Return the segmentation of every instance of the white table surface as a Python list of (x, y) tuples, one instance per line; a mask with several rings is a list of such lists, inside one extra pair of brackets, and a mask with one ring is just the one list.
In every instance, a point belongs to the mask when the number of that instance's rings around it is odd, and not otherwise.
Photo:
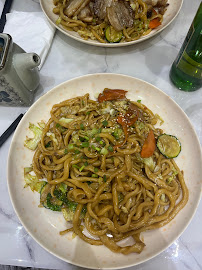
[[(176, 89), (171, 83), (169, 79), (169, 70), (180, 48), (199, 5), (201, 0), (184, 0), (184, 4), (180, 13), (173, 23), (160, 34), (153, 38), (136, 45), (120, 48), (108, 49), (90, 46), (80, 43), (69, 38), (57, 31), (51, 48), (45, 63), (40, 72), (41, 83), (37, 93), (36, 98), (45, 93), (60, 83), (79, 76), (92, 73), (100, 73), (104, 72), (125, 74), (142, 79), (152, 84), (161, 89), (177, 102), (188, 116), (192, 123), (199, 137), (200, 143), (202, 143), (202, 89), (194, 92), (188, 93)], [(47, 252), (41, 247), (28, 235), (16, 216), (10, 201), (7, 188), (7, 178), (6, 171), (8, 151), (11, 141), (12, 135), (0, 149), (0, 264), (55, 269), (82, 269), (79, 267), (73, 266), (56, 258)], [(154, 270), (158, 269), (169, 270), (182, 270), (186, 269), (197, 270), (202, 270), (202, 204), (201, 202), (193, 219), (188, 227), (178, 240), (177, 240), (166, 250), (158, 256), (143, 264), (126, 269), (145, 270)], [(26, 108), (8, 108), (0, 106), (0, 135), (7, 128), (20, 113), (25, 112)], [(31, 12), (41, 11), (40, 7), (37, 0), (14, 0), (11, 10)], [(0, 5), (4, 4), (5, 0), (0, 0)]]

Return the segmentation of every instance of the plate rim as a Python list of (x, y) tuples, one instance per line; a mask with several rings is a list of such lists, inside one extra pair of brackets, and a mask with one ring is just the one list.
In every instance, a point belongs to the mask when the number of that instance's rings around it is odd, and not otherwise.
[[(177, 240), (183, 233), (187, 228), (192, 220), (198, 208), (200, 201), (201, 197), (200, 192), (197, 199), (196, 206), (190, 217), (188, 221), (186, 221), (184, 226), (182, 230), (177, 235), (173, 240), (173, 241), (165, 245), (163, 249), (156, 253), (147, 257), (146, 259), (137, 263), (132, 263), (126, 266), (116, 267), (109, 266), (104, 268), (96, 267), (97, 268), (83, 265), (79, 263), (73, 262), (67, 258), (66, 258), (55, 253), (50, 249), (43, 244), (38, 237), (33, 234), (25, 224), (23, 220), (23, 216), (17, 211), (17, 207), (15, 206), (14, 199), (11, 195), (11, 180), (8, 180), (11, 178), (9, 168), (10, 161), (12, 154), (11, 154), (15, 139), (17, 135), (18, 130), (23, 126), (23, 117), (19, 124), (14, 133), (9, 149), (7, 161), (7, 184), (9, 196), (14, 210), (16, 215), (26, 231), (38, 244), (48, 252), (57, 258), (61, 259), (61, 260), (66, 262), (80, 267), (84, 267), (88, 269), (122, 269), (135, 266), (146, 262), (157, 256), (163, 252)], [(200, 159), (202, 163), (202, 151), (199, 139), (194, 127), (186, 114), (178, 104), (168, 95), (163, 91), (154, 85), (148, 82), (141, 79), (135, 77), (122, 74), (112, 73), (96, 73), (94, 74), (89, 74), (70, 79), (59, 84), (52, 88), (38, 99), (38, 100), (31, 105), (27, 112), (29, 111), (40, 102), (40, 100), (45, 98), (49, 93), (56, 91), (57, 88), (67, 84), (70, 82), (79, 80), (85, 78), (90, 78), (96, 76), (111, 76), (127, 78), (133, 79), (141, 82), (150, 86), (154, 88), (162, 94), (170, 99), (178, 108), (187, 120), (192, 128), (193, 133), (195, 137), (196, 142), (200, 149)], [(200, 180), (200, 185), (202, 189), (202, 183)]]
[(44, 14), (52, 26), (54, 26), (54, 27), (65, 35), (72, 39), (85, 44), (98, 47), (115, 48), (119, 47), (123, 47), (133, 45), (144, 41), (150, 38), (154, 37), (162, 31), (167, 27), (175, 20), (179, 13), (182, 7), (184, 0), (177, 0), (180, 1), (180, 6), (173, 18), (164, 26), (156, 31), (153, 35), (149, 35), (149, 34), (137, 40), (123, 43), (110, 43), (92, 42), (87, 41), (89, 40), (84, 40), (84, 39), (70, 34), (65, 30), (61, 27), (60, 27), (50, 19), (48, 15), (46, 13), (42, 2), (46, 0), (39, 0), (40, 6)]

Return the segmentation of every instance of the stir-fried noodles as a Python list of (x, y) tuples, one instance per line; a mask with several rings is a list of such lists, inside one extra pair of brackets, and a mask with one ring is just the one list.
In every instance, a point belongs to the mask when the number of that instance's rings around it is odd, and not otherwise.
[(72, 31), (76, 31), (82, 38), (86, 40), (88, 39), (97, 40), (102, 43), (110, 42), (111, 43), (134, 41), (145, 35), (149, 34), (152, 30), (160, 25), (163, 20), (163, 14), (165, 13), (167, 6), (167, 0), (145, 0), (147, 1), (139, 0), (53, 0), (54, 5), (53, 12), (58, 15), (58, 19), (56, 20), (56, 24), (61, 26), (67, 30)]
[[(154, 115), (140, 100), (134, 102), (125, 97), (127, 91), (105, 89), (103, 93), (99, 95), (98, 101), (89, 100), (89, 94), (67, 100), (53, 106), (50, 113), (51, 117), (47, 123), (40, 122), (38, 127), (33, 125), (29, 126), (35, 133), (35, 138), (25, 140), (25, 146), (35, 151), (33, 158), (32, 167), (25, 168), (25, 180), (32, 190), (40, 192), (40, 206), (55, 211), (62, 211), (64, 218), (73, 226), (59, 233), (62, 235), (69, 232), (73, 232), (86, 242), (93, 245), (104, 245), (114, 252), (126, 254), (134, 252), (140, 253), (145, 245), (140, 237), (140, 233), (149, 230), (159, 228), (170, 222), (185, 205), (188, 199), (188, 191), (184, 180), (183, 173), (178, 167), (172, 157), (178, 156), (181, 148), (179, 141), (174, 136), (163, 134), (162, 129), (154, 127), (158, 121), (163, 121), (158, 115)], [(131, 236), (134, 241), (134, 245), (122, 247), (116, 243)], [(84, 232), (84, 227), (93, 237), (87, 236)]]

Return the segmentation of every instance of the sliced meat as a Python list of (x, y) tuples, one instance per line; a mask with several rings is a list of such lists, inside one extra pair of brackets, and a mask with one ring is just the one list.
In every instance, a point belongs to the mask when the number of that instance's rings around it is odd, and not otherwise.
[(120, 31), (125, 27), (132, 27), (134, 22), (133, 17), (131, 12), (130, 7), (125, 5), (124, 2), (116, 2), (114, 0), (111, 6), (107, 8), (107, 13), (108, 19), (111, 25), (113, 26), (116, 31)]
[(89, 7), (90, 6), (86, 6), (86, 7), (82, 9), (78, 15), (78, 18), (83, 21), (88, 22), (92, 22), (93, 18), (92, 13), (91, 15), (91, 11)]
[(167, 6), (167, 4), (168, 0), (143, 0), (146, 4), (151, 5), (154, 7), (155, 5), (155, 7), (158, 6), (158, 7), (165, 6), (163, 7)]
[(158, 1), (159, 0), (143, 0), (146, 4), (154, 6), (156, 6), (156, 5)]
[(104, 20), (106, 18), (107, 12), (107, 8), (110, 7), (113, 1), (114, 0), (95, 0), (94, 7), (94, 13), (99, 19)]
[(112, 7), (108, 7), (107, 9), (107, 13), (108, 19), (110, 23), (114, 28), (117, 31), (121, 31), (123, 28), (122, 24), (120, 24), (118, 17), (114, 8)]
[(158, 0), (157, 5), (156, 6), (160, 7), (164, 7), (168, 5), (168, 3), (167, 5), (168, 0)]
[(83, 4), (84, 0), (71, 0), (68, 6), (65, 10), (65, 14), (69, 17), (73, 16), (75, 12), (79, 9), (82, 4)]
[(90, 0), (84, 0), (82, 4), (79, 8), (74, 14), (75, 17), (77, 15), (89, 4)]

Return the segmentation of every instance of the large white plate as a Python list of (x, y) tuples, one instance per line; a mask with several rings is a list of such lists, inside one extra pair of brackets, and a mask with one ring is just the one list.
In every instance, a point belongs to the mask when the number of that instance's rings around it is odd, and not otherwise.
[[(172, 99), (160, 90), (148, 83), (128, 76), (112, 74), (96, 74), (94, 75), (89, 75), (68, 81), (56, 87), (40, 98), (29, 110), (24, 116), (15, 132), (9, 152), (8, 165), (8, 187), (13, 206), (21, 222), (29, 234), (43, 247), (49, 252), (62, 259), (73, 264), (94, 269), (101, 269), (106, 268), (111, 269), (122, 268), (141, 263), (155, 256), (167, 248), (184, 230), (193, 216), (199, 202), (201, 189), (202, 161), (200, 145), (194, 130), (186, 115)], [(32, 193), (30, 189), (24, 189), (23, 171), (23, 167), (31, 165), (33, 152), (23, 147), (23, 145), (26, 135), (30, 135), (28, 129), (29, 122), (36, 123), (41, 120), (48, 120), (50, 116), (49, 112), (54, 104), (73, 97), (89, 92), (92, 99), (95, 93), (102, 91), (106, 87), (114, 89), (116, 88), (128, 90), (127, 97), (133, 100), (141, 99), (144, 104), (150, 108), (153, 112), (161, 115), (165, 122), (162, 127), (166, 133), (177, 135), (182, 145), (182, 151), (176, 161), (179, 166), (184, 172), (185, 180), (189, 189), (190, 197), (186, 207), (178, 214), (176, 218), (163, 228), (143, 233), (142, 233), (146, 246), (141, 254), (131, 254), (126, 256), (113, 253), (104, 246), (92, 246), (84, 242), (77, 237), (73, 239), (71, 234), (64, 236), (59, 236), (59, 231), (65, 229), (67, 225), (65, 223), (61, 213), (56, 213), (43, 208), (38, 208), (39, 200), (39, 193)]]
[(168, 0), (169, 5), (166, 12), (165, 12), (162, 25), (160, 26), (156, 29), (152, 30), (150, 34), (142, 37), (139, 39), (135, 41), (120, 43), (101, 43), (97, 41), (89, 39), (90, 40), (85, 40), (79, 36), (76, 32), (72, 31), (65, 30), (62, 26), (59, 25), (59, 26), (55, 23), (58, 17), (58, 16), (53, 13), (52, 11), (54, 7), (53, 0), (40, 0), (41, 7), (44, 13), (52, 25), (53, 25), (59, 30), (66, 35), (76, 40), (87, 44), (92, 45), (103, 47), (117, 47), (126, 46), (141, 42), (142, 41), (154, 36), (158, 33), (162, 31), (164, 29), (175, 19), (179, 12), (182, 6), (183, 0)]

